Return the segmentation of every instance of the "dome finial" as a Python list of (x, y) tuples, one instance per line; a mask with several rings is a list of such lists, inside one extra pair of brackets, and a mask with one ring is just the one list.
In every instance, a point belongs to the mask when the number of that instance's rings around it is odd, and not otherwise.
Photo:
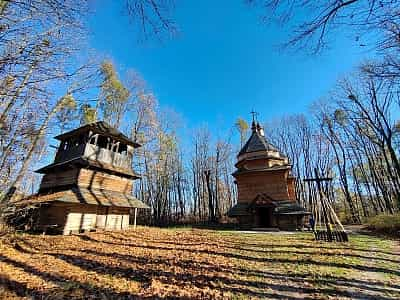
[(257, 126), (255, 121), (253, 119), (251, 129), (253, 132), (257, 131)]
[(256, 125), (258, 133), (262, 136), (265, 136), (264, 129), (260, 124), (261, 123), (257, 122), (257, 125)]

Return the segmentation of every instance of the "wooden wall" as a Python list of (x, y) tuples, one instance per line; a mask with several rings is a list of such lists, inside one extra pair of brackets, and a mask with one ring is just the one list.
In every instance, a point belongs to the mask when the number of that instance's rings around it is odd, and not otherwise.
[(303, 223), (302, 222), (303, 218), (296, 215), (278, 215), (277, 217), (277, 221), (279, 229), (284, 230), (296, 230), (298, 227), (302, 227)]
[(252, 161), (248, 161), (243, 164), (244, 168), (250, 170), (254, 169), (258, 169), (267, 168), (268, 166), (267, 161), (265, 160), (254, 160)]
[(72, 169), (59, 172), (55, 172), (50, 174), (45, 174), (42, 179), (39, 191), (42, 191), (58, 187), (77, 184), (82, 187), (86, 188), (103, 189), (131, 194), (133, 186), (133, 180), (127, 178), (114, 175), (101, 171), (82, 168), (83, 169)]
[(278, 159), (260, 159), (256, 160), (250, 160), (243, 163), (244, 168), (249, 170), (253, 170), (272, 167), (275, 166), (282, 166), (286, 164), (285, 161)]
[(75, 204), (73, 207), (68, 208), (67, 212), (67, 216), (64, 228), (63, 230), (64, 234), (68, 234), (76, 232), (85, 231), (89, 231), (95, 229), (96, 223), (96, 207), (89, 205), (82, 205), (82, 207), (78, 207), (77, 208)]
[(240, 227), (240, 228), (245, 229), (251, 229), (255, 227), (256, 227), (254, 216), (255, 215), (250, 215), (252, 216), (240, 216), (239, 215), (238, 220)]
[(57, 230), (66, 235), (73, 233), (98, 229), (111, 230), (121, 230), (128, 229), (129, 225), (129, 208), (108, 207), (84, 204), (73, 204), (58, 202), (53, 202), (49, 207), (41, 207), (39, 224), (36, 229), (43, 230), (48, 226), (58, 225)]
[(41, 228), (42, 226), (49, 225), (57, 225), (60, 227), (58, 228), (63, 228), (67, 217), (66, 212), (68, 205), (61, 203), (60, 204), (42, 207), (40, 209), (39, 225), (37, 225)]
[(78, 169), (72, 169), (70, 170), (66, 170), (62, 172), (57, 172), (49, 174), (45, 174), (42, 179), (41, 184), (39, 190), (40, 191), (47, 189), (63, 186), (67, 185), (76, 184), (77, 182), (79, 171)]
[(272, 198), (277, 201), (282, 200), (289, 200), (289, 194), (287, 180), (287, 170), (278, 170), (280, 171), (248, 174), (243, 174), (236, 177), (238, 192), (238, 203), (248, 203), (254, 200), (257, 195), (264, 193), (268, 194)]
[(133, 185), (133, 180), (122, 177), (110, 174), (100, 171), (93, 170), (87, 169), (81, 169), (79, 173), (78, 183), (81, 187), (98, 189), (102, 189), (121, 192), (124, 193), (131, 193)]
[(106, 229), (109, 230), (123, 230), (128, 228), (129, 226), (129, 209), (125, 208), (110, 207), (107, 217)]
[(290, 177), (287, 179), (288, 187), (289, 199), (294, 201), (296, 200), (295, 187), (295, 179), (294, 177)]
[[(282, 230), (295, 230), (299, 227), (302, 227), (304, 223), (304, 219), (303, 216), (291, 215), (271, 215), (271, 227), (276, 227)], [(242, 216), (238, 217), (239, 226), (243, 229), (250, 229), (260, 227), (260, 217), (257, 213), (257, 211), (249, 216)]]
[(100, 206), (97, 210), (96, 221), (96, 228), (101, 229), (106, 229), (107, 220), (107, 216), (109, 208), (109, 207)]

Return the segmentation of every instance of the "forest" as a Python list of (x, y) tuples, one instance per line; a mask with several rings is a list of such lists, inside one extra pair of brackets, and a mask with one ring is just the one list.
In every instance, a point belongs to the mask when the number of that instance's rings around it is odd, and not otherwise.
[[(5, 211), (13, 197), (20, 197), (36, 192), (41, 177), (33, 172), (42, 163), (52, 159), (54, 143), (50, 138), (62, 132), (102, 119), (142, 145), (135, 152), (133, 167), (143, 178), (136, 183), (135, 196), (151, 207), (145, 216), (147, 224), (164, 225), (210, 222), (228, 222), (226, 212), (235, 203), (236, 189), (232, 175), (237, 153), (250, 134), (248, 122), (251, 116), (237, 116), (231, 127), (218, 134), (209, 131), (206, 120), (203, 125), (183, 136), (184, 118), (172, 110), (161, 106), (150, 85), (136, 70), (124, 70), (110, 58), (103, 57), (87, 46), (87, 18), (92, 13), (89, 1), (49, 0), (15, 1), (0, 1), (0, 176), (1, 210)], [(342, 222), (358, 224), (375, 215), (399, 213), (400, 207), (400, 96), (398, 91), (400, 82), (400, 28), (400, 5), (395, 1), (328, 1), (323, 5), (316, 1), (257, 1), (247, 0), (243, 9), (253, 9), (260, 13), (265, 23), (276, 21), (284, 27), (285, 20), (291, 20), (293, 36), (285, 42), (284, 49), (309, 52), (309, 55), (317, 55), (329, 46), (329, 40), (338, 28), (344, 28), (353, 34), (355, 42), (377, 53), (335, 84), (329, 93), (314, 100), (307, 113), (283, 116), (274, 120), (266, 120), (259, 116), (269, 141), (289, 157), (296, 179), (296, 193), (298, 201), (307, 208), (309, 204), (304, 179), (313, 176), (314, 169), (333, 179), (335, 207)], [(123, 16), (132, 20), (132, 33), (142, 40), (173, 39), (178, 29), (173, 17), (175, 3), (171, 1), (120, 0)], [(300, 20), (294, 16), (301, 10), (306, 20)]]

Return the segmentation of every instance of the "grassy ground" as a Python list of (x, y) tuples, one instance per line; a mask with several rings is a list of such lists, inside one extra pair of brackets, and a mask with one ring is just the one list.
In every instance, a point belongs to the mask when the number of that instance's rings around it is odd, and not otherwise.
[(397, 214), (389, 215), (378, 215), (367, 220), (366, 224), (368, 229), (378, 233), (385, 234), (396, 237), (400, 238), (400, 213), (395, 213)]
[(315, 242), (309, 233), (291, 235), (229, 232), (202, 230), (140, 228), (136, 231), (95, 233), (75, 236), (46, 236), (24, 235), (10, 236), (0, 242), (0, 298), (71, 299), (93, 298), (97, 299), (194, 298), (210, 299), (214, 298), (235, 299), (263, 298), (282, 299), (400, 299), (400, 258), (398, 242), (369, 236), (353, 235), (349, 244)]

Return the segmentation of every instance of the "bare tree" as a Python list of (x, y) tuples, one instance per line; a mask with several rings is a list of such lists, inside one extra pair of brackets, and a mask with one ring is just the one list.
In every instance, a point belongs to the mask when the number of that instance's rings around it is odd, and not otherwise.
[(177, 26), (171, 15), (175, 7), (175, 0), (125, 0), (126, 12), (131, 19), (135, 27), (144, 40), (147, 40), (151, 38), (155, 38), (161, 40), (166, 37), (170, 37), (176, 35), (178, 31)]
[[(310, 49), (313, 53), (317, 53), (324, 49), (329, 45), (329, 41), (338, 29), (343, 30), (348, 29), (354, 36), (355, 42), (361, 46), (366, 46), (382, 48), (392, 47), (397, 39), (398, 33), (399, 16), (399, 2), (389, 0), (385, 1), (365, 0), (331, 0), (327, 1), (307, 0), (291, 0), (287, 1), (277, 0), (245, 0), (249, 5), (257, 8), (262, 9), (263, 20), (266, 22), (273, 20), (280, 22), (282, 24), (295, 24), (292, 32), (294, 33), (284, 45)], [(373, 44), (367, 45), (373, 38)]]

